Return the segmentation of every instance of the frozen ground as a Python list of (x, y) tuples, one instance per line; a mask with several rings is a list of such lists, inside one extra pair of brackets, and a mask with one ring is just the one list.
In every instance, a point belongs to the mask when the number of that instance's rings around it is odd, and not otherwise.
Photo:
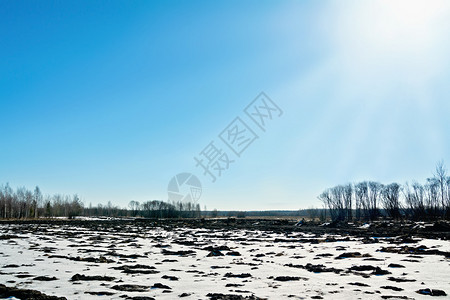
[[(427, 289), (435, 290), (434, 294), (450, 293), (450, 242), (444, 240), (401, 237), (388, 237), (380, 238), (308, 233), (308, 231), (281, 232), (245, 229), (209, 229), (203, 228), (142, 226), (128, 223), (107, 226), (100, 224), (90, 226), (50, 223), (39, 224), (0, 224), (0, 283), (10, 287), (37, 290), (46, 294), (73, 299), (132, 299), (136, 297), (150, 297), (138, 299), (291, 299), (430, 299)], [(229, 294), (240, 295), (233, 298), (225, 298)], [(416, 292), (421, 289), (425, 290), (422, 295)], [(449, 295), (437, 298), (449, 299)]]

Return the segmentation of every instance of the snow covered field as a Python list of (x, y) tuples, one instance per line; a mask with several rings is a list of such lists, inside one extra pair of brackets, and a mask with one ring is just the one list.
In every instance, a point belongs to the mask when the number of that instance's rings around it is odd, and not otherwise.
[[(450, 292), (450, 242), (445, 240), (397, 237), (383, 238), (314, 234), (306, 232), (280, 232), (255, 230), (151, 227), (128, 224), (113, 226), (85, 226), (66, 224), (0, 224), (0, 283), (10, 287), (37, 290), (46, 294), (73, 299), (132, 299), (136, 297), (150, 297), (137, 299), (280, 299), (429, 299), (427, 293), (442, 294), (439, 298), (448, 299)], [(226, 298), (230, 294), (239, 296)]]

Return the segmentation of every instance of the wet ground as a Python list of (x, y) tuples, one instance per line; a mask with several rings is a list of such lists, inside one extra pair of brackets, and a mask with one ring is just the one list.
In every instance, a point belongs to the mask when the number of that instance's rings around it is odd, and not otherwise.
[(56, 299), (60, 297), (69, 299), (319, 299), (426, 299), (433, 296), (446, 298), (450, 292), (450, 226), (448, 222), (428, 223), (400, 223), (380, 222), (372, 224), (310, 224), (295, 226), (297, 220), (279, 219), (229, 219), (151, 220), (50, 220), (0, 222), (0, 298), (14, 297), (18, 299)]

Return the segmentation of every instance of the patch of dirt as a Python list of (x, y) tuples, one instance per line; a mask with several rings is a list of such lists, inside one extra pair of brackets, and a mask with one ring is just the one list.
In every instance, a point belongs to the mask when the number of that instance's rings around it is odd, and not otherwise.
[(149, 291), (150, 288), (147, 286), (137, 285), (129, 284), (126, 284), (122, 285), (116, 285), (112, 287), (112, 289), (120, 291), (133, 292), (145, 292)]
[(78, 274), (73, 275), (71, 279), (71, 281), (112, 281), (116, 279), (115, 277), (107, 276), (89, 276), (76, 273)]
[(2, 284), (0, 284), (0, 297), (5, 298), (14, 297), (20, 299), (46, 300), (66, 300), (68, 299), (64, 297), (50, 296), (35, 290), (27, 289), (21, 289), (13, 287), (8, 287)]
[(379, 288), (385, 289), (389, 289), (395, 291), (402, 291), (405, 289), (401, 288), (392, 286), (382, 286)]
[(40, 281), (51, 281), (58, 280), (58, 278), (54, 277), (42, 276), (38, 276), (34, 278), (33, 279), (33, 280)]
[(206, 295), (211, 300), (267, 300), (264, 298), (260, 298), (253, 295), (249, 296), (245, 296), (234, 294), (228, 294), (214, 293), (210, 293)]
[(279, 276), (274, 278), (275, 281), (295, 281), (304, 280), (306, 281), (310, 279), (302, 277), (285, 276)]
[(247, 278), (252, 277), (252, 275), (248, 273), (234, 274), (229, 272), (224, 275), (224, 277), (231, 278)]
[(446, 292), (442, 291), (444, 290), (435, 289), (431, 289), (427, 288), (425, 289), (419, 289), (416, 293), (424, 295), (435, 296), (447, 296)]

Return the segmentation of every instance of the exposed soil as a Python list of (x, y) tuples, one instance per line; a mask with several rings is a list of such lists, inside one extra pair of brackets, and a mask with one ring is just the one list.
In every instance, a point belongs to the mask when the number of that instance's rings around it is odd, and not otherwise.
[[(0, 221), (0, 269), (0, 282), (9, 286), (0, 284), (0, 296), (26, 299), (93, 299), (99, 296), (114, 299), (255, 299), (317, 299), (352, 298), (411, 299), (420, 295), (433, 296), (444, 296), (449, 292), (445, 287), (450, 283), (443, 274), (450, 265), (450, 226), (447, 221), (427, 224), (376, 222), (369, 226), (356, 223), (318, 224), (306, 222), (296, 227), (297, 221), (288, 219), (223, 219), (131, 220), (94, 220), (90, 221), (68, 220)], [(30, 260), (19, 260), (17, 254), (20, 249)], [(441, 272), (436, 286), (435, 271)], [(431, 263), (436, 269), (427, 266)]]

